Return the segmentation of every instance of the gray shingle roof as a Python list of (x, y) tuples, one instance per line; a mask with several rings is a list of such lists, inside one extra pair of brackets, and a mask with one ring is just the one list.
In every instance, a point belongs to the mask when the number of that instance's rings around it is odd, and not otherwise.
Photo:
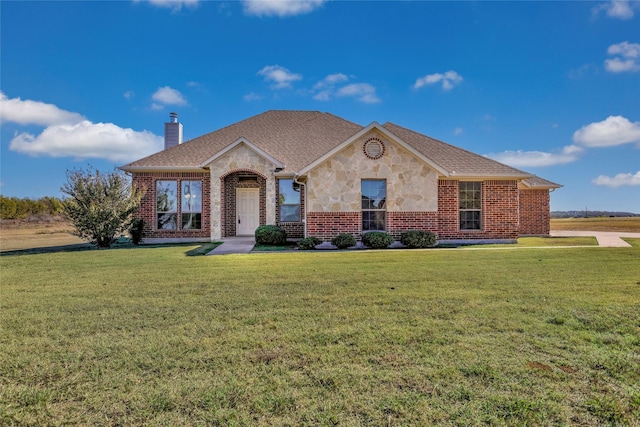
[[(179, 145), (125, 165), (122, 169), (132, 171), (138, 170), (197, 169), (202, 168), (205, 162), (219, 152), (239, 139), (244, 138), (285, 165), (285, 172), (295, 173), (317, 160), (365, 128), (331, 114), (314, 111), (293, 111), (271, 110), (196, 138)], [(389, 132), (448, 172), (450, 177), (505, 177), (526, 179), (525, 185), (535, 188), (557, 188), (559, 185), (463, 149), (388, 122), (382, 126)]]
[(435, 139), (394, 124), (387, 122), (382, 126), (426, 157), (430, 159), (444, 169), (448, 171), (451, 177), (482, 177), (486, 176), (495, 177), (531, 177), (532, 175), (528, 173), (466, 150)]
[(284, 164), (286, 171), (295, 172), (324, 154), (360, 130), (361, 126), (328, 113), (313, 111), (284, 111), (272, 110), (258, 115), (196, 138), (179, 145), (125, 165), (124, 170), (160, 168), (198, 168), (207, 160), (226, 147), (241, 138), (246, 139)]
[(537, 176), (533, 176), (522, 181), (524, 185), (532, 189), (553, 189), (562, 187), (562, 185), (547, 180)]

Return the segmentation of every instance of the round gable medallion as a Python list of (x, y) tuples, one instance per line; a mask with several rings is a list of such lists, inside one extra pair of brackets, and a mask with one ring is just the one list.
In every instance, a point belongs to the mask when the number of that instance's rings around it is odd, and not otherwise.
[(363, 149), (366, 156), (371, 159), (377, 159), (381, 158), (384, 154), (385, 150), (384, 144), (382, 140), (378, 138), (369, 138), (364, 144)]

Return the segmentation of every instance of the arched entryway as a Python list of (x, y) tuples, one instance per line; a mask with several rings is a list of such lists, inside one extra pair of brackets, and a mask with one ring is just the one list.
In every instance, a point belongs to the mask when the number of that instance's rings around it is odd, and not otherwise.
[(250, 170), (242, 170), (230, 173), (221, 178), (223, 195), (222, 202), (222, 237), (253, 235), (256, 227), (266, 224), (266, 179), (262, 175)]

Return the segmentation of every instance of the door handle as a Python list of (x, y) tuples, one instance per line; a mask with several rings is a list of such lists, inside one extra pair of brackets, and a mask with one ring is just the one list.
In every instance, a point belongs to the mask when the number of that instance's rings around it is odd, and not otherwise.
[(238, 219), (238, 224), (242, 223), (241, 222), (241, 220), (239, 217)]

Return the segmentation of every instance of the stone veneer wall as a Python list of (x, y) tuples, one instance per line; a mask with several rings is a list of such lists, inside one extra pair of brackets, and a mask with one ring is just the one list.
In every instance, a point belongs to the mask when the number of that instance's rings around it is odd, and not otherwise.
[[(377, 131), (372, 131), (357, 140), (309, 172), (307, 182), (307, 207), (309, 214), (323, 212), (361, 212), (361, 179), (385, 179), (387, 187), (387, 212), (437, 212), (438, 206), (438, 173), (401, 146), (389, 140)], [(376, 138), (384, 143), (384, 153), (379, 159), (373, 159), (364, 154), (364, 143), (371, 138)]]
[[(210, 237), (210, 208), (209, 204), (210, 196), (210, 190), (209, 172), (138, 172), (133, 174), (133, 185), (145, 190), (145, 194), (141, 201), (142, 202), (136, 216), (144, 221), (144, 237), (153, 239), (155, 238), (178, 239), (197, 239), (201, 238), (206, 239)], [(202, 199), (201, 230), (156, 230), (156, 180), (174, 180), (178, 181), (177, 190), (178, 209), (180, 205), (182, 186), (182, 181), (202, 180)]]
[(519, 194), (520, 222), (520, 228), (519, 232), (520, 236), (528, 235), (547, 236), (550, 234), (550, 195), (549, 190), (545, 189), (531, 190), (533, 189), (520, 189)]
[[(238, 171), (255, 173), (265, 179), (264, 201), (265, 209), (264, 224), (274, 224), (276, 219), (275, 210), (276, 202), (276, 184), (274, 174), (275, 165), (244, 144), (240, 144), (212, 162), (209, 166), (211, 172), (210, 176), (211, 186), (210, 196), (211, 216), (211, 240), (218, 240), (223, 237), (223, 230), (226, 225), (223, 221), (224, 203), (222, 196), (224, 192), (224, 177)], [(235, 213), (232, 219), (235, 223)], [(230, 221), (226, 217), (225, 222)]]

